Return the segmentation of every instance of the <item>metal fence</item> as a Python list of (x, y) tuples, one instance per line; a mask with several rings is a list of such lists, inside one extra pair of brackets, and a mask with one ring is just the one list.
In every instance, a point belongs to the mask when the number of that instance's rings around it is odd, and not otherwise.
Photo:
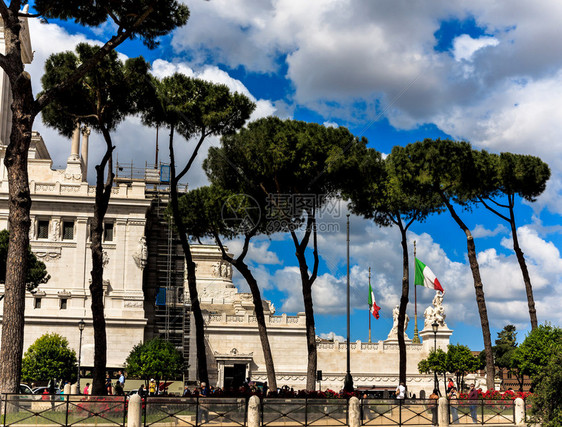
[[(27, 395), (5, 394), (1, 403), (1, 420), (3, 426), (28, 427), (32, 426), (55, 427), (79, 426), (83, 427), (98, 426), (106, 427), (125, 426), (127, 421), (128, 399), (122, 396), (47, 395)], [(142, 420), (144, 427), (216, 427), (220, 426), (247, 427), (248, 413), (248, 398), (164, 397), (148, 397), (142, 400)], [(298, 426), (303, 427), (338, 427), (350, 424), (349, 401), (342, 399), (263, 398), (255, 413), (262, 427)], [(403, 400), (389, 399), (362, 399), (360, 403), (360, 422), (362, 426), (429, 426), (437, 424), (437, 401), (424, 399)], [(449, 402), (450, 425), (458, 424), (501, 425), (515, 425), (515, 401), (479, 400), (473, 404), (466, 401)]]
[(126, 398), (122, 396), (98, 396), (66, 395), (27, 395), (5, 394), (2, 403), (2, 426), (11, 426), (49, 425), (56, 426), (77, 426), (89, 424), (112, 426), (122, 426), (126, 424), (127, 404)]
[(457, 424), (474, 423), (482, 425), (497, 425), (501, 424), (510, 425), (514, 425), (515, 421), (515, 402), (511, 400), (507, 401), (495, 400), (478, 400), (473, 403), (454, 401), (449, 403), (450, 424)]
[(408, 399), (404, 400), (390, 399), (363, 399), (361, 402), (361, 425), (370, 426), (403, 426), (401, 425), (431, 426), (437, 424), (437, 404), (435, 400), (417, 399)]
[(216, 398), (194, 397), (183, 398), (177, 397), (147, 397), (143, 402), (143, 422), (145, 427), (162, 425), (164, 423), (171, 423), (175, 426), (203, 426), (211, 424), (216, 425), (245, 426), (247, 417), (247, 398)]
[(261, 425), (264, 427), (270, 427), (291, 425), (307, 427), (308, 426), (343, 426), (348, 425), (348, 401), (343, 399), (302, 399), (264, 398), (261, 403)]

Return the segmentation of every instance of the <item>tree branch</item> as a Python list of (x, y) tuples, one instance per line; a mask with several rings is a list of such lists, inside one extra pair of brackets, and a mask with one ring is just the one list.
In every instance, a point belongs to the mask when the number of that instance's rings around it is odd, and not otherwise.
[(497, 211), (486, 203), (481, 197), (478, 197), (478, 200), (489, 210), (501, 218), (509, 223), (511, 222), (509, 218)]
[(149, 6), (139, 17), (135, 23), (131, 27), (120, 34), (114, 36), (102, 46), (98, 52), (94, 56), (84, 63), (67, 79), (51, 89), (47, 91), (35, 101), (34, 110), (34, 114), (36, 115), (54, 98), (56, 94), (61, 92), (72, 86), (78, 81), (99, 62), (102, 58), (132, 35), (134, 29), (141, 25), (153, 11), (153, 6)]
[(201, 135), (201, 136), (190, 158), (188, 162), (182, 171), (178, 174), (177, 179), (177, 181), (181, 180), (186, 173), (188, 172), (194, 161), (202, 144), (205, 139), (205, 135), (203, 131)]

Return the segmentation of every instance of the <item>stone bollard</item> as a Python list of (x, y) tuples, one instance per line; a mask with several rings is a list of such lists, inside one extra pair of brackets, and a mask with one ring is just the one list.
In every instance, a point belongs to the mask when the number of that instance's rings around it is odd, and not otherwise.
[(358, 427), (361, 425), (360, 412), (360, 402), (358, 398), (352, 395), (348, 402), (348, 423), (349, 427)]
[(260, 427), (260, 415), (259, 413), (260, 401), (259, 397), (254, 395), (250, 397), (248, 404), (247, 427)]
[(515, 401), (515, 425), (518, 426), (524, 426), (525, 424), (525, 403), (523, 399), (521, 398), (516, 398)]
[(68, 382), (67, 384), (65, 384), (63, 389), (63, 393), (65, 396), (69, 396), (71, 393), (71, 386)]
[(78, 394), (78, 390), (77, 386), (78, 387), (76, 383), (75, 383), (71, 385), (70, 390), (70, 394), (73, 395)]
[(438, 423), (439, 427), (448, 427), (449, 425), (449, 402), (447, 398), (445, 397), (440, 397), (438, 400)]
[(140, 395), (136, 394), (131, 396), (128, 402), (127, 421), (127, 427), (142, 427), (142, 400)]

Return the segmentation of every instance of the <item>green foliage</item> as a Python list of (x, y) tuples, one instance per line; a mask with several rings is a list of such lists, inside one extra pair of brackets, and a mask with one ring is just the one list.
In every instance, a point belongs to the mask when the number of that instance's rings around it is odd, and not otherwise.
[(530, 399), (531, 407), (530, 413), (531, 417), (530, 421), (544, 427), (558, 427), (562, 425), (562, 388), (562, 352), (559, 351), (552, 354), (549, 362), (534, 378), (535, 385), (534, 392)]
[(550, 167), (539, 158), (534, 156), (509, 153), (505, 152), (499, 156), (498, 175), (498, 182), (500, 191), (505, 194), (516, 194), (528, 201), (532, 202), (545, 190), (547, 181), (550, 177)]
[[(38, 260), (29, 247), (28, 254), (28, 269), (26, 283), (27, 290), (30, 291), (36, 288), (41, 284), (47, 283), (50, 278), (45, 265), (43, 262)], [(9, 237), (9, 232), (3, 229), (0, 233), (0, 283), (4, 283), (6, 276), (6, 266)]]
[(503, 330), (498, 333), (498, 339), (496, 339), (495, 344), (493, 348), (495, 365), (499, 368), (503, 368), (512, 369), (512, 361), (514, 353), (517, 347), (516, 338), (517, 333), (514, 325), (509, 324), (504, 327)]
[(154, 79), (153, 84), (156, 91), (151, 95), (155, 101), (146, 104), (143, 112), (143, 120), (145, 124), (153, 126), (165, 124), (172, 127), (188, 140), (194, 137), (203, 138), (212, 135), (218, 136), (233, 133), (243, 125), (255, 108), (255, 104), (244, 95), (237, 93), (231, 93), (227, 86), (189, 77), (179, 73), (176, 73), (161, 80)]
[[(129, 59), (124, 63), (119, 59), (115, 51), (111, 51), (101, 59), (97, 67), (92, 69), (76, 84), (63, 93), (57, 93), (51, 103), (44, 108), (42, 116), (44, 123), (58, 130), (61, 134), (70, 137), (75, 129), (77, 120), (100, 132), (104, 130), (111, 131), (129, 115), (137, 112), (140, 108), (139, 104), (146, 99), (146, 93), (150, 87), (150, 80), (148, 72), (150, 66), (142, 57)], [(96, 55), (101, 49), (97, 46), (92, 46), (85, 43), (79, 43), (76, 48), (76, 53), (70, 51), (51, 55), (46, 62), (42, 83), (45, 91), (49, 90), (68, 79), (82, 63), (86, 62)]]
[(449, 343), (446, 361), (446, 371), (455, 375), (457, 380), (457, 384), (461, 387), (465, 375), (476, 371), (482, 368), (482, 363), (479, 357), (473, 355), (470, 349), (466, 346), (459, 344), (453, 345)]
[(76, 381), (77, 367), (77, 361), (76, 352), (68, 347), (69, 344), (67, 339), (55, 333), (47, 333), (36, 340), (26, 351), (22, 360), (22, 380), (27, 382), (36, 381), (46, 381), (54, 378), (72, 381)]
[(267, 222), (262, 216), (266, 207), (258, 205), (258, 201), (254, 198), (244, 194), (237, 194), (214, 184), (213, 185), (194, 189), (179, 198), (179, 207), (187, 232), (195, 238), (222, 236), (229, 238), (233, 238), (239, 235), (263, 233), (268, 233)]
[(427, 359), (422, 359), (418, 364), (418, 371), (425, 374), (435, 372), (442, 374), (447, 373), (447, 354), (441, 349), (439, 348), (435, 351), (431, 351)]
[[(211, 182), (234, 192), (249, 194), (254, 197), (264, 199), (271, 195), (311, 195), (316, 197), (316, 209), (330, 197), (337, 194), (345, 177), (345, 173), (353, 162), (344, 160), (349, 154), (364, 150), (367, 140), (355, 138), (346, 128), (327, 128), (321, 125), (293, 120), (282, 120), (276, 117), (267, 117), (250, 123), (238, 133), (225, 136), (221, 139), (222, 147), (210, 149), (204, 167)], [(304, 212), (311, 212), (313, 204), (306, 204), (287, 206), (280, 200), (273, 199), (266, 214), (271, 218), (298, 224)]]
[[(110, 20), (116, 25), (118, 34), (129, 30), (131, 39), (136, 36), (141, 38), (144, 44), (150, 48), (155, 48), (158, 44), (157, 38), (167, 34), (175, 28), (184, 25), (189, 17), (189, 9), (176, 0), (123, 0), (119, 1), (99, 0), (94, 2), (87, 0), (60, 1), (54, 0), (35, 0), (33, 6), (35, 10), (42, 18), (51, 19), (71, 20), (83, 26), (98, 26)], [(137, 22), (149, 13), (140, 25)]]
[(457, 344), (455, 345), (449, 344), (447, 353), (438, 348), (437, 351), (431, 351), (427, 359), (423, 359), (418, 364), (418, 371), (425, 374), (434, 372), (444, 375), (448, 373), (455, 374), (457, 378), (457, 384), (461, 385), (464, 377), (468, 373), (475, 372), (482, 367), (481, 361), (478, 357), (474, 356), (468, 347), (463, 345)]
[(126, 360), (125, 368), (129, 377), (142, 379), (148, 381), (151, 377), (159, 380), (180, 378), (183, 365), (183, 355), (169, 342), (159, 338), (155, 338), (142, 343), (137, 344), (132, 350)]
[(553, 354), (562, 352), (562, 329), (551, 325), (547, 323), (539, 326), (528, 334), (524, 341), (515, 351), (513, 358), (513, 366), (517, 368), (521, 374), (530, 376), (534, 385), (540, 376), (549, 362)]

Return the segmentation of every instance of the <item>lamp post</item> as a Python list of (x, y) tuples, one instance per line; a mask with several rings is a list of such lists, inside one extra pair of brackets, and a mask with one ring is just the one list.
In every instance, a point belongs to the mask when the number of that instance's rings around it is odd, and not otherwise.
[(79, 355), (78, 359), (77, 378), (77, 393), (80, 394), (80, 378), (81, 358), (82, 338), (83, 331), (85, 328), (85, 323), (83, 319), (81, 319), (78, 324), (79, 332), (80, 330), (79, 343)]
[[(436, 353), (436, 338), (439, 325), (437, 322), (438, 321), (434, 321), (431, 326), (432, 326), (432, 330), (434, 335), (434, 353)], [(434, 390), (438, 390), (438, 382), (436, 370), (434, 368)]]

